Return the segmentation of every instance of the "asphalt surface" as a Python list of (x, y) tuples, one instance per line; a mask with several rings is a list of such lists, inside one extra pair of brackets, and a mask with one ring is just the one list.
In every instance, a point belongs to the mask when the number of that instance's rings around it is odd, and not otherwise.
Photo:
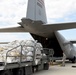
[[(76, 64), (68, 63), (66, 63), (65, 66), (61, 66), (60, 64), (56, 65), (50, 66), (49, 70), (43, 70), (35, 73), (32, 75), (76, 75)], [(72, 67), (73, 66), (75, 67)]]

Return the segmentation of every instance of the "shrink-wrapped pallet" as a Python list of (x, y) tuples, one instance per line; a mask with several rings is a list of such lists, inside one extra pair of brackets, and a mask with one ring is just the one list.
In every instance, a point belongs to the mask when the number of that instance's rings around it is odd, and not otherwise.
[(5, 62), (10, 63), (14, 63), (19, 61), (19, 58), (11, 57), (7, 57), (7, 61)]
[(25, 45), (26, 41), (27, 40), (21, 40), (20, 43), (20, 45)]
[(35, 54), (35, 58), (37, 59), (41, 59), (42, 58), (41, 51), (42, 50), (36, 49)]
[(26, 59), (28, 61), (33, 61), (33, 58), (29, 56), (27, 56)]
[(0, 55), (0, 62), (5, 62), (6, 57), (2, 52)]
[(41, 43), (37, 43), (36, 45), (36, 49), (39, 50), (43, 50), (42, 44)]
[(26, 42), (26, 46), (33, 46), (34, 47), (35, 46), (37, 42), (33, 40), (27, 40)]
[(25, 55), (23, 56), (27, 55), (28, 51), (26, 50), (22, 50), (22, 55)]
[[(0, 50), (0, 62), (5, 62), (6, 61), (7, 63), (12, 63), (12, 62), (20, 62), (20, 58), (23, 58), (21, 59), (22, 61), (33, 61), (34, 51), (35, 51), (35, 59), (38, 59), (38, 60), (41, 59), (41, 49), (42, 49), (42, 46), (41, 43), (37, 43), (37, 41), (34, 41), (34, 40), (22, 40), (22, 41), (15, 40), (15, 41), (9, 43), (8, 44), (7, 46), (4, 46), (4, 48), (1, 48), (1, 50)], [(6, 60), (6, 53), (8, 57), (7, 57), (7, 60)], [(18, 45), (19, 47), (17, 47)], [(7, 53), (8, 52), (8, 53)], [(22, 52), (22, 53), (21, 53)], [(22, 55), (22, 56), (21, 55)], [(21, 56), (21, 57), (20, 56)]]
[(36, 46), (38, 48), (42, 48), (43, 47), (41, 43), (37, 43)]
[(41, 44), (42, 43), (36, 43), (36, 47), (35, 54), (36, 58), (35, 56), (36, 59), (41, 59), (42, 58), (41, 51), (43, 48)]
[(26, 50), (29, 52), (35, 51), (33, 50), (36, 48), (32, 47), (28, 46), (30, 47), (26, 47)]
[(14, 48), (20, 45), (19, 41), (18, 40), (14, 40), (16, 41), (13, 41), (7, 44), (9, 45), (7, 47), (10, 49)]
[(40, 61), (40, 59), (35, 59), (35, 64), (37, 65)]
[(22, 61), (27, 61), (26, 56), (22, 56), (22, 60), (20, 61), (24, 62)]
[(8, 56), (20, 56), (20, 52), (19, 52), (15, 50), (13, 51), (8, 52)]
[(6, 48), (1, 47), (0, 48), (0, 52), (1, 52)]
[(28, 56), (32, 57), (33, 55), (33, 53), (32, 52), (28, 52), (27, 55)]

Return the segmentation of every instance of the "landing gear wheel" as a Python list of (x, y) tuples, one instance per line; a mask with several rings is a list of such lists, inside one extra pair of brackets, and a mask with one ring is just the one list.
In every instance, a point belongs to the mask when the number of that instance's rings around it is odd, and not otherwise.
[(75, 63), (76, 61), (76, 57), (74, 55), (74, 59), (73, 57), (72, 63)]
[(47, 63), (45, 65), (44, 63), (44, 68), (42, 69), (47, 70), (49, 69), (49, 64)]
[(12, 75), (12, 73), (8, 70), (4, 71), (2, 71), (0, 75)]
[(15, 70), (14, 74), (15, 73), (14, 75), (24, 75), (24, 71), (23, 68), (21, 68), (16, 70)]

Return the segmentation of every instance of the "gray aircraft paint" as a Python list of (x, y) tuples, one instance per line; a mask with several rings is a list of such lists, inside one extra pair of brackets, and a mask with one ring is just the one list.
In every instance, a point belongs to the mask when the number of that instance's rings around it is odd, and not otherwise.
[[(28, 4), (26, 18), (22, 18), (21, 21), (20, 23), (19, 21), (20, 26), (19, 27), (7, 28), (0, 29), (0, 32), (27, 32), (31, 33), (35, 35), (41, 36), (47, 38), (54, 38), (56, 36), (57, 39), (59, 44), (60, 44), (60, 46), (65, 53), (68, 58), (74, 58), (72, 57), (76, 56), (76, 50), (75, 46), (72, 45), (74, 44), (72, 44), (68, 41), (56, 31), (66, 29), (76, 28), (76, 22), (64, 23), (50, 24), (46, 24), (47, 22), (45, 9), (45, 5), (44, 0), (28, 0)], [(55, 35), (55, 36), (52, 35), (56, 34)]]
[(67, 58), (74, 58), (74, 55), (76, 58), (76, 48), (71, 42), (67, 40), (57, 31), (56, 30), (55, 34), (58, 41), (64, 53), (66, 54)]
[(45, 5), (44, 0), (28, 0), (28, 5), (26, 18), (29, 19), (36, 21), (42, 21), (43, 23), (47, 23), (46, 14), (45, 9)]

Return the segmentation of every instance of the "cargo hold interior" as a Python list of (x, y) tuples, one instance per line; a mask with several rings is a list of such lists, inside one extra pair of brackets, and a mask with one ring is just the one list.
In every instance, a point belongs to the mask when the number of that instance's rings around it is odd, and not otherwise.
[(47, 39), (43, 37), (32, 34), (31, 34), (36, 41), (37, 39), (39, 43), (40, 42), (43, 46), (45, 48), (50, 48), (54, 50), (54, 57), (62, 57), (63, 56), (63, 52), (55, 36), (53, 38), (49, 38)]

